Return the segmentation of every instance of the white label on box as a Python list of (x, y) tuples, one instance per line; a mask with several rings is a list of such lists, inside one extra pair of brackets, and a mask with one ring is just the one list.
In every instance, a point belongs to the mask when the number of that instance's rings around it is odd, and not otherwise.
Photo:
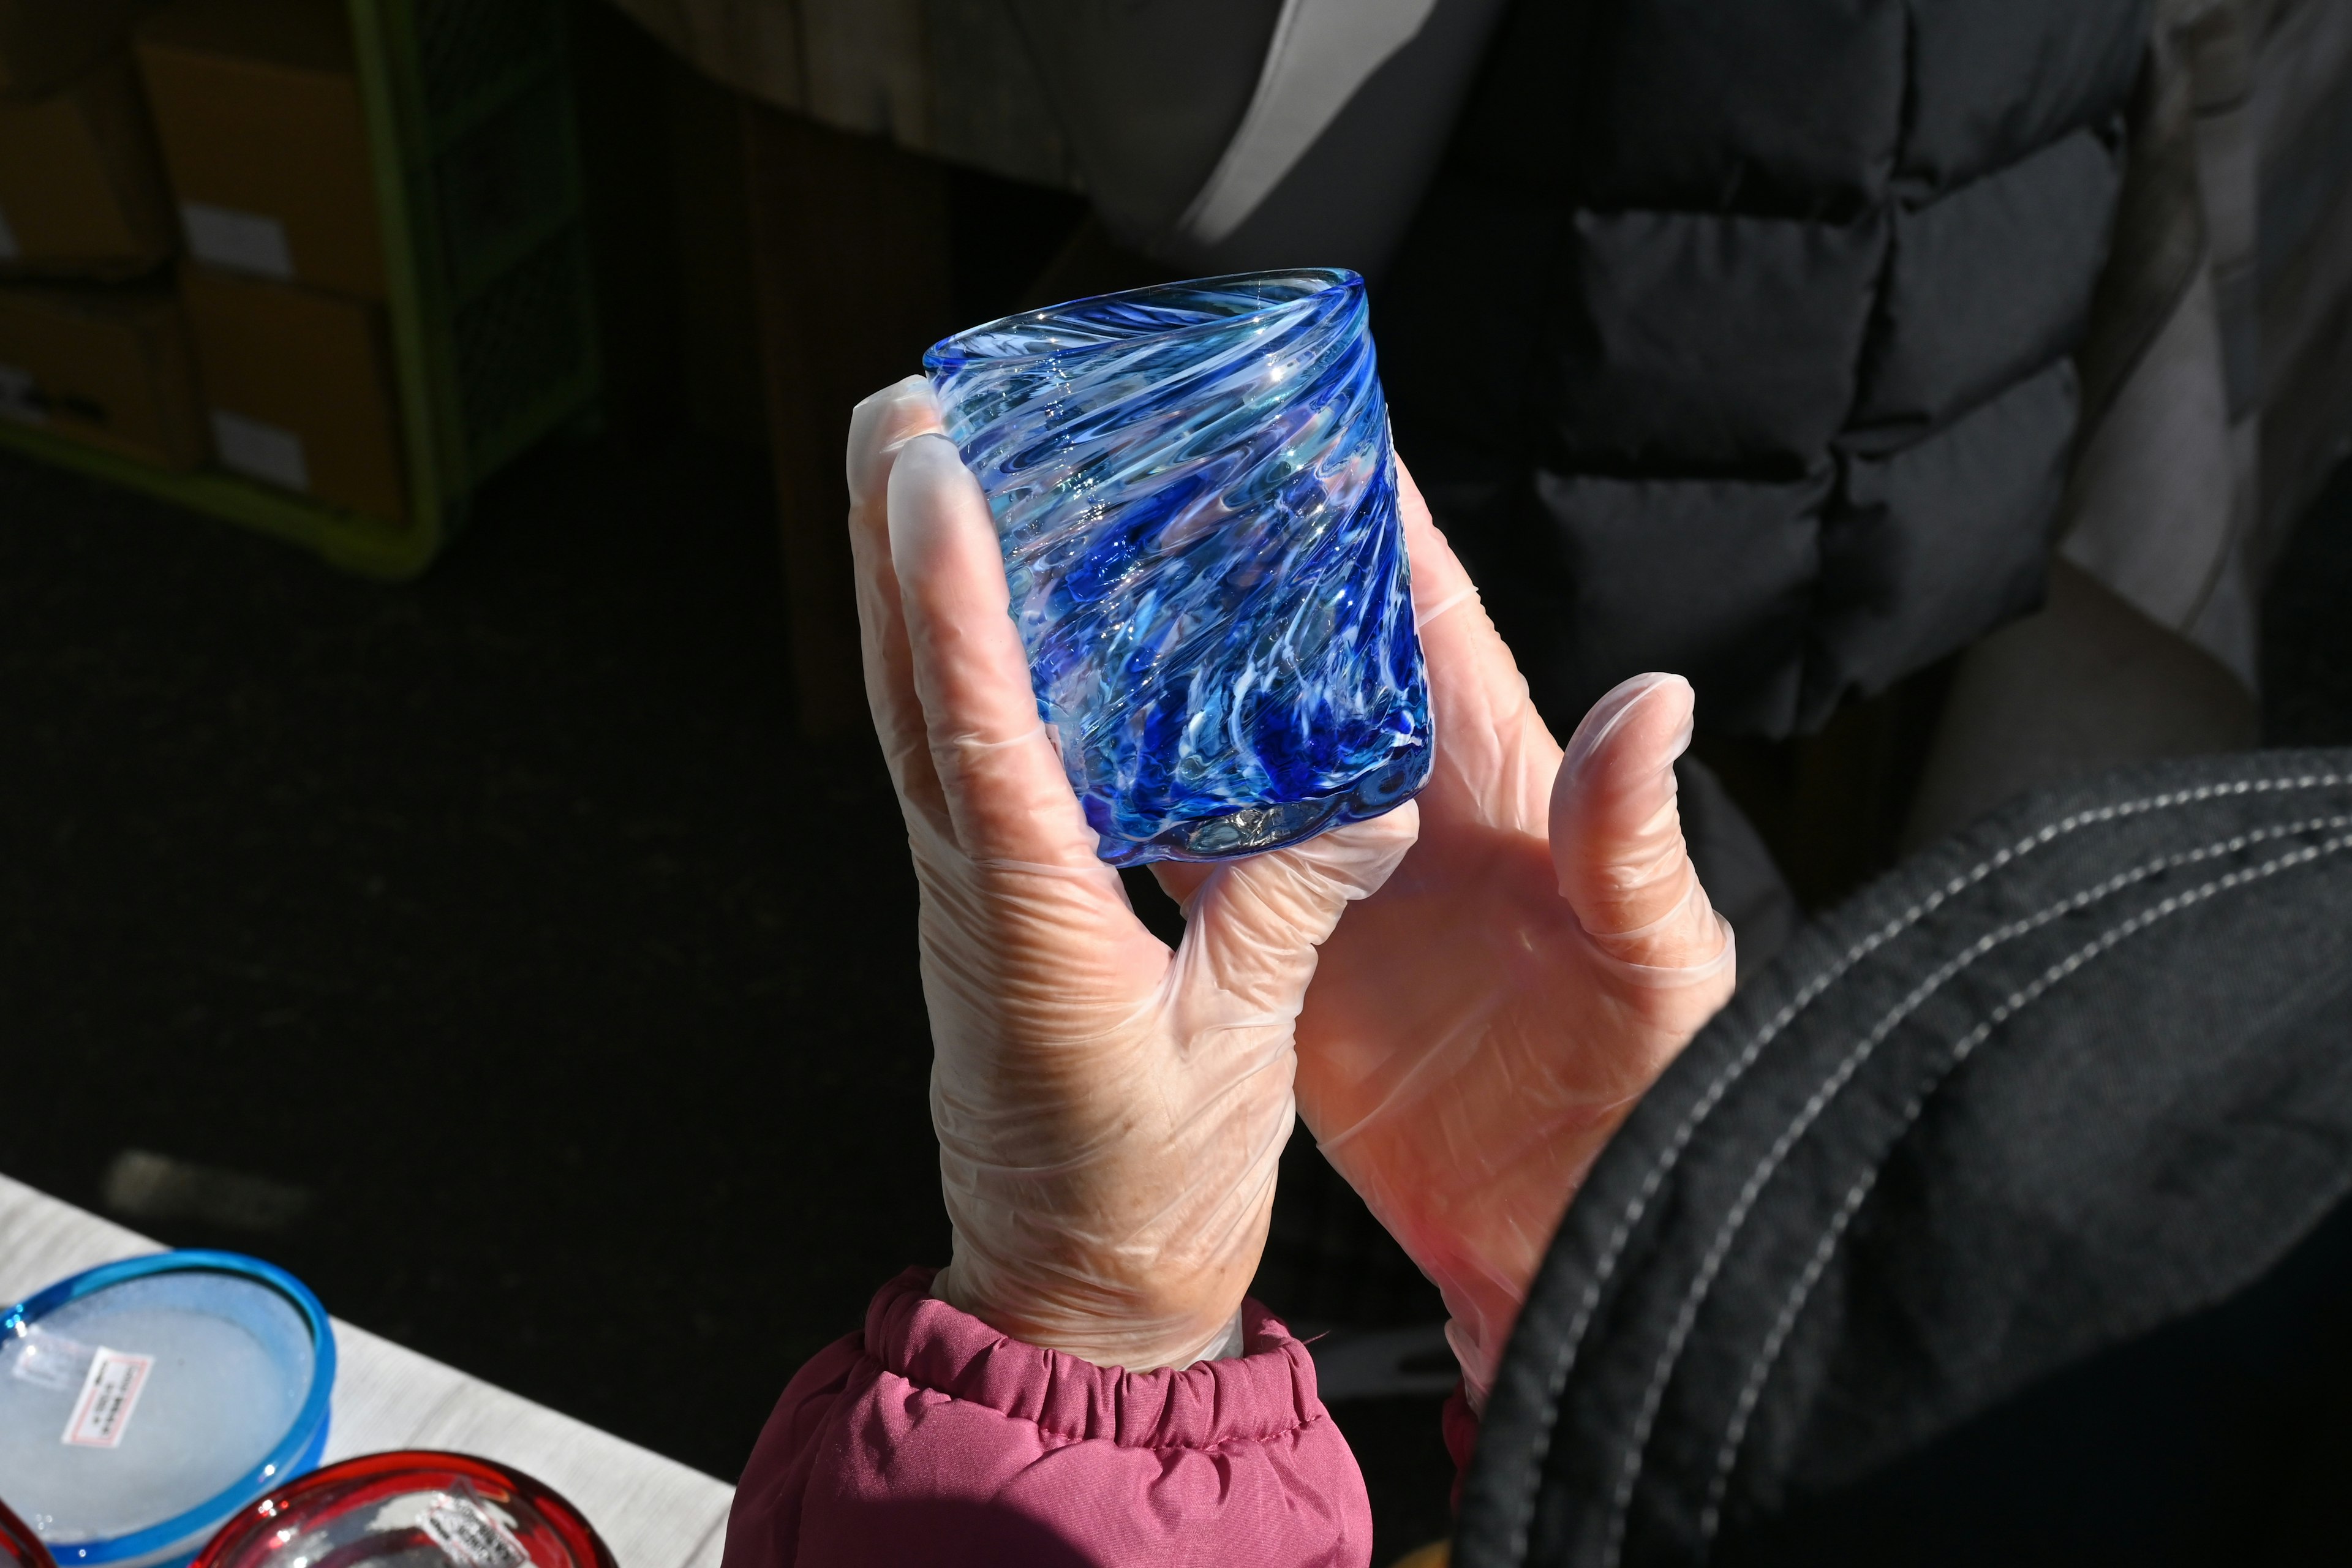
[(226, 468), (289, 489), (307, 491), (310, 485), (303, 443), (298, 434), (268, 423), (217, 408), (210, 416), (218, 458)]
[(509, 1530), (481, 1503), (468, 1497), (443, 1494), (435, 1498), (418, 1524), (449, 1561), (465, 1568), (530, 1568), (532, 1559)]
[(154, 1357), (98, 1347), (61, 1440), (66, 1445), (112, 1449), (120, 1446), (154, 1363)]
[(289, 280), (295, 276), (284, 225), (276, 218), (195, 202), (183, 202), (181, 210), (191, 255), (200, 262), (280, 280)]
[(20, 258), (22, 253), (20, 246), (8, 223), (5, 210), (0, 208), (0, 261), (13, 261)]
[(46, 407), (32, 373), (0, 362), (0, 417), (22, 423), (38, 425), (46, 423)]

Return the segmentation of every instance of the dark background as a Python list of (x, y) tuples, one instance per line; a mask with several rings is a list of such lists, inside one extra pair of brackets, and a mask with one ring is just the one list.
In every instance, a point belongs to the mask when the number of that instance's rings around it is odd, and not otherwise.
[[(464, 538), (424, 581), (394, 588), (345, 578), (278, 544), (26, 462), (0, 458), (0, 1008), (9, 1064), (0, 1100), (0, 1171), (95, 1209), (111, 1161), (135, 1149), (298, 1190), (304, 1202), (244, 1219), (125, 1213), (163, 1241), (255, 1250), (292, 1268), (349, 1320), (730, 1480), (787, 1376), (818, 1345), (853, 1328), (879, 1280), (947, 1248), (924, 1096), (929, 1048), (913, 953), (913, 891), (896, 810), (870, 738), (810, 742), (796, 732), (732, 107), (614, 17), (583, 5), (577, 31), (614, 391), (604, 426), (537, 452), (490, 485)], [(2267, 725), (2272, 744), (2352, 740), (2352, 486), (2340, 479), (2307, 521), (2269, 605)], [(966, 321), (1008, 310), (1080, 218), (1075, 202), (971, 175), (953, 183), (955, 303)], [(1366, 1461), (1386, 1557), (1443, 1531), (1447, 1480), (1432, 1398), (1358, 1402), (1337, 1413)], [(652, 137), (621, 106), (661, 105)]]
[[(282, 1262), (348, 1320), (730, 1481), (789, 1374), (820, 1345), (855, 1328), (880, 1280), (948, 1251), (925, 1096), (929, 1061), (902, 826), (870, 735), (809, 741), (796, 721), (740, 106), (598, 0), (580, 0), (571, 14), (609, 385), (601, 422), (525, 458), (478, 497), (462, 538), (422, 581), (395, 587), (350, 578), (271, 541), (62, 472), (0, 455), (0, 1035), (12, 1067), (0, 1098), (0, 1171), (174, 1245), (229, 1247)], [(946, 174), (952, 326), (1013, 310), (1082, 224), (1076, 199), (960, 171)], [(1379, 1500), (1382, 1557), (1443, 1533), (1448, 1482), (1434, 1397), (1360, 1401), (1344, 1413)], [(1375, 1321), (1434, 1317), (1433, 1295), (1373, 1258)], [(1311, 1210), (1291, 1217), (1293, 1272), (1364, 1238)], [(166, 1156), (183, 1185), (141, 1197), (107, 1182), (127, 1151)], [(1347, 1256), (1296, 1307), (1328, 1312), (1368, 1267)]]

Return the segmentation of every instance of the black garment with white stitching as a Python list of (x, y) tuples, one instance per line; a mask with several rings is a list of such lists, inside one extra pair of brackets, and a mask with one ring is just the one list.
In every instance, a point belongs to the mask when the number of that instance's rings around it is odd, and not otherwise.
[[(2178, 1348), (2180, 1324), (2253, 1292), (2315, 1229), (2340, 1258), (2298, 1267), (2352, 1302), (2352, 1226), (2322, 1223), (2352, 1186), (2352, 752), (2305, 751), (2139, 767), (2019, 802), (1901, 868), (1806, 931), (1712, 1022), (1640, 1105), (1593, 1171), (1549, 1251), (1494, 1391), (1463, 1502), (1458, 1565), (2108, 1560), (2063, 1538), (2088, 1510), (2143, 1522), (2185, 1517), (2215, 1466), (2173, 1464), (2182, 1443), (2227, 1445), (2226, 1423), (2198, 1402), (2256, 1374)], [(2293, 1303), (2259, 1310), (2246, 1342), (2295, 1360)], [(2123, 1556), (2180, 1561), (2195, 1531), (2185, 1525)]]
[(1403, 452), (1555, 724), (1569, 725), (1617, 680), (1647, 669), (1676, 669), (1697, 685), (1704, 724), (1772, 736), (1817, 727), (1849, 692), (1878, 690), (2037, 604), (2078, 412), (2073, 353), (2084, 337), (2122, 184), (2122, 119), (2147, 37), (2147, 0), (1517, 0), (1374, 309), (1385, 383)]

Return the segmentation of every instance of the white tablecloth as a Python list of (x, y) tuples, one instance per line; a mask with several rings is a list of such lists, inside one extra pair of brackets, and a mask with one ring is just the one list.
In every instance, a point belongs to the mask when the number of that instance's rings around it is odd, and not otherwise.
[[(426, 1447), (472, 1452), (509, 1463), (555, 1488), (583, 1511), (614, 1551), (621, 1568), (716, 1568), (733, 1489), (712, 1479), (337, 1320), (338, 1364), (327, 1460), (394, 1448)], [(14, 1302), (49, 1283), (97, 1264), (158, 1249), (157, 1243), (0, 1175), (0, 1306)]]

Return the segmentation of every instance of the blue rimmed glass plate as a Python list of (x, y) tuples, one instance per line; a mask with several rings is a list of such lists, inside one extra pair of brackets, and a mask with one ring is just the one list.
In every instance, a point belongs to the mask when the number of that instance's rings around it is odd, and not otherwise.
[(228, 1253), (184, 1249), (105, 1265), (59, 1282), (0, 1314), (0, 1470), (11, 1502), (62, 1568), (143, 1568), (186, 1560), (227, 1517), (278, 1481), (315, 1467), (325, 1444), (336, 1357), (331, 1322), (314, 1296), (293, 1277), (266, 1262)]

